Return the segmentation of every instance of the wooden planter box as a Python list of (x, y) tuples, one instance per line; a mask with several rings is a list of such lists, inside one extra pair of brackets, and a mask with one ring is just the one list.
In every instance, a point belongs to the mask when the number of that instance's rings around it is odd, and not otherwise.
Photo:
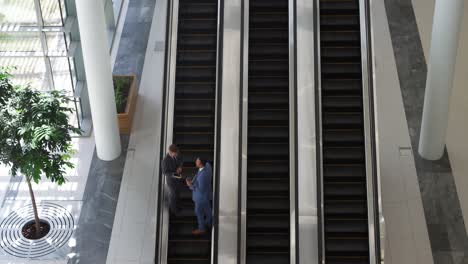
[(127, 102), (124, 113), (119, 113), (117, 114), (118, 118), (119, 132), (123, 134), (130, 134), (132, 126), (133, 119), (135, 111), (138, 94), (136, 78), (136, 75), (132, 74), (134, 75), (114, 75), (114, 77), (132, 77), (132, 80), (130, 89), (128, 95)]

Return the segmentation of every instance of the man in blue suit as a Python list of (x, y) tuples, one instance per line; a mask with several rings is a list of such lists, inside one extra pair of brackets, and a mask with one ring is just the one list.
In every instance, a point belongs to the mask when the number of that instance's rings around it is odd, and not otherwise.
[(211, 207), (212, 195), (212, 168), (210, 164), (203, 160), (197, 158), (195, 163), (198, 170), (197, 174), (195, 175), (193, 179), (187, 179), (186, 182), (189, 187), (192, 191), (192, 199), (195, 204), (195, 213), (197, 217), (198, 224), (198, 228), (192, 231), (192, 235), (201, 235), (206, 233), (206, 227), (211, 228), (212, 222), (212, 211)]

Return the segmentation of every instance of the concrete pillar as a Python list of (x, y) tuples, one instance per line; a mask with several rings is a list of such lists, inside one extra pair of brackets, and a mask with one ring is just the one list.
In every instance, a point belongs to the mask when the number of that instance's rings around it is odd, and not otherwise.
[(102, 1), (90, 0), (78, 0), (76, 3), (77, 14), (80, 31), (82, 49), (90, 104), (93, 123), (97, 154), (100, 159), (105, 160), (112, 160), (120, 156), (121, 150), (120, 137), (118, 127), (112, 76), (111, 62), (105, 22), (105, 16)]
[(464, 0), (436, 0), (435, 6), (429, 62), (428, 69), (423, 114), (419, 147), (419, 152), (422, 157), (429, 160), (438, 160), (443, 156), (444, 152), (446, 136), (446, 132), (448, 124), (449, 107), (458, 47), (459, 35), (463, 13), (463, 8)]

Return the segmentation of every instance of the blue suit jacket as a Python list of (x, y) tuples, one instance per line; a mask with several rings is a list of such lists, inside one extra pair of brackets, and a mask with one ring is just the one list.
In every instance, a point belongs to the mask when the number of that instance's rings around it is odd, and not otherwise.
[(212, 168), (210, 164), (208, 163), (207, 162), (203, 170), (199, 171), (196, 175), (193, 180), (192, 185), (190, 188), (192, 191), (192, 200), (195, 202), (204, 202), (202, 201), (208, 202), (213, 199), (212, 198)]

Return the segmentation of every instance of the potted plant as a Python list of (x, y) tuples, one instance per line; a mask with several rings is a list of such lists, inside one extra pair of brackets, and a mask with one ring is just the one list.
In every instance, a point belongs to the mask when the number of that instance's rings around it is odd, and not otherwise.
[(138, 92), (137, 93), (136, 76), (134, 75), (114, 75), (113, 78), (115, 98), (118, 117), (118, 122), (120, 133), (129, 134), (131, 130), (135, 109)]
[(36, 91), (27, 86), (22, 87), (11, 85), (10, 74), (4, 69), (0, 69), (0, 163), (9, 166), (11, 174), (15, 176), (19, 173), (23, 175), (28, 186), (34, 213), (34, 219), (24, 226), (22, 230), (23, 235), (29, 239), (38, 239), (46, 235), (50, 228), (48, 223), (39, 219), (35, 198), (31, 182), (39, 183), (44, 177), (57, 184), (62, 186), (66, 181), (65, 177), (66, 169), (75, 167), (70, 161), (73, 152), (71, 138), (73, 133), (81, 134), (80, 130), (69, 124), (69, 113), (74, 111), (68, 106), (69, 100), (64, 94), (58, 91), (44, 92)]

